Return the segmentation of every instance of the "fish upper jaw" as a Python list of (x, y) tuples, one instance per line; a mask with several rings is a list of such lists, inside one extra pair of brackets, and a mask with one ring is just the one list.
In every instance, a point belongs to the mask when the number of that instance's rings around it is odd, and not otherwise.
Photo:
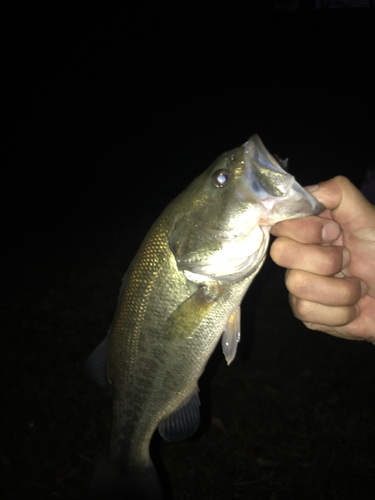
[(286, 172), (271, 154), (267, 151), (258, 135), (254, 135), (243, 145), (246, 170), (244, 178), (247, 187), (242, 186), (240, 196), (244, 197), (244, 192), (248, 192), (249, 199), (255, 196), (263, 210), (260, 211), (259, 222), (262, 225), (271, 226), (282, 220), (304, 217), (318, 214), (326, 208), (300, 185), (293, 176)]

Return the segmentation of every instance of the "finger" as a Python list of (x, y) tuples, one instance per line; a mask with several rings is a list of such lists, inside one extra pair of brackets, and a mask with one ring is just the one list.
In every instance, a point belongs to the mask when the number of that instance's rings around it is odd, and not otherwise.
[(346, 326), (336, 326), (330, 327), (326, 325), (308, 322), (304, 322), (305, 326), (311, 330), (324, 332), (336, 337), (348, 340), (366, 340), (365, 338), (359, 337), (353, 334), (351, 334), (346, 330)]
[(335, 241), (340, 236), (341, 230), (339, 225), (334, 221), (326, 218), (314, 216), (304, 218), (291, 220), (287, 220), (280, 222), (271, 228), (271, 234), (278, 237), (281, 236), (285, 236), (301, 243), (310, 244), (316, 244), (329, 243)]
[(353, 340), (364, 340), (375, 343), (375, 314), (374, 299), (368, 295), (363, 296), (355, 307), (358, 312), (357, 316), (354, 320), (347, 324), (342, 326), (328, 326), (323, 324), (317, 323), (304, 322), (305, 326), (310, 329), (324, 332), (343, 338)]
[(337, 278), (313, 274), (305, 271), (295, 270), (288, 270), (285, 278), (286, 286), (290, 293), (298, 298), (334, 307), (353, 305), (357, 303), (362, 294), (361, 283), (359, 279), (354, 277), (350, 278)]
[(332, 216), (342, 228), (349, 224), (352, 232), (367, 226), (369, 221), (371, 227), (375, 212), (375, 208), (347, 178), (342, 176), (338, 176), (334, 178), (320, 183), (316, 190), (310, 191), (327, 209), (331, 210)]
[(312, 323), (324, 325), (331, 327), (336, 327), (346, 325), (354, 320), (359, 313), (359, 307), (356, 305), (333, 307), (302, 299), (290, 294), (289, 299), (293, 313), (297, 318), (306, 323)]
[(275, 263), (286, 268), (303, 270), (315, 274), (327, 276), (333, 275), (337, 273), (347, 266), (350, 261), (350, 255), (348, 251), (345, 247), (333, 246), (311, 245), (305, 245), (285, 237), (279, 237), (272, 244), (270, 250), (270, 254)]

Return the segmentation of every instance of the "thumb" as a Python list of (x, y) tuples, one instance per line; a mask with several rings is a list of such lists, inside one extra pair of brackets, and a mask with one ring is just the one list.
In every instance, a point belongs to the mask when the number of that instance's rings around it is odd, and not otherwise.
[(352, 232), (365, 227), (369, 227), (374, 226), (375, 208), (347, 178), (342, 176), (337, 176), (335, 178), (319, 183), (318, 187), (313, 191), (313, 195), (328, 209), (331, 211), (331, 216), (343, 229), (349, 225)]

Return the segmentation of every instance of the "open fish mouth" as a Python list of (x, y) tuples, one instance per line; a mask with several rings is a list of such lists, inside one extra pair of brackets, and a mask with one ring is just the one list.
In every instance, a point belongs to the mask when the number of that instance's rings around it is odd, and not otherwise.
[(298, 183), (292, 175), (285, 171), (281, 165), (266, 149), (258, 135), (254, 135), (243, 145), (246, 170), (246, 181), (248, 192), (251, 197), (255, 196), (266, 210), (259, 219), (259, 223), (263, 225), (273, 225), (282, 220), (303, 217), (311, 215), (315, 215), (323, 211), (326, 208)]

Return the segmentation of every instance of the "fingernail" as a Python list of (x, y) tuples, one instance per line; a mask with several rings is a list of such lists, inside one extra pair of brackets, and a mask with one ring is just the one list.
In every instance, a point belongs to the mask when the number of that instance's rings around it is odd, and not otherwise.
[(362, 298), (365, 294), (366, 295), (369, 288), (367, 284), (361, 280), (360, 283), (361, 289), (361, 293), (360, 297)]
[(322, 230), (322, 237), (323, 241), (327, 242), (331, 242), (335, 240), (339, 237), (341, 230), (339, 226), (336, 222), (332, 221), (324, 225), (323, 229)]
[(305, 189), (309, 192), (313, 192), (317, 190), (319, 186), (319, 184), (314, 184), (316, 185), (305, 186)]
[(350, 254), (348, 250), (344, 247), (343, 246), (342, 257), (342, 269), (345, 269), (348, 265), (350, 261)]

